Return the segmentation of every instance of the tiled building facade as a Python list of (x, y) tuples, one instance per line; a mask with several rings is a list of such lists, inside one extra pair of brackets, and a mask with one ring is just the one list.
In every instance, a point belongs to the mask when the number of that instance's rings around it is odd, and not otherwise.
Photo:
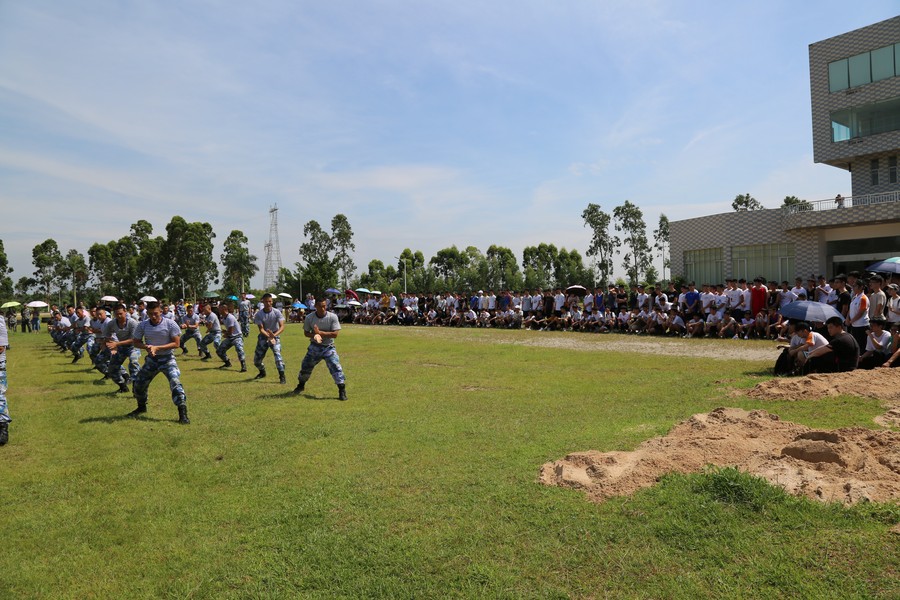
[(729, 277), (753, 279), (758, 276), (779, 281), (822, 274), (828, 276), (852, 270), (861, 270), (866, 264), (892, 256), (900, 256), (900, 52), (900, 16), (819, 42), (809, 46), (814, 160), (850, 171), (853, 196), (839, 202), (829, 199), (787, 209), (727, 213), (671, 222), (670, 227), (671, 272), (699, 283), (718, 283)]

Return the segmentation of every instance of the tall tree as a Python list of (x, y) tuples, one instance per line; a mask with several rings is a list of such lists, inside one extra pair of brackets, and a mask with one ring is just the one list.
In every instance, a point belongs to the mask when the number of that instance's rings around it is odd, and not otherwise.
[(669, 245), (670, 233), (670, 226), (668, 217), (661, 213), (659, 219), (658, 228), (653, 232), (654, 240), (654, 248), (659, 251), (662, 262), (663, 270), (663, 278), (665, 279), (667, 270), (670, 268)]
[(48, 239), (34, 247), (32, 253), (35, 269), (34, 274), (37, 281), (42, 285), (45, 297), (48, 301), (51, 296), (51, 287), (56, 284), (59, 266), (63, 259), (55, 240)]
[(85, 284), (87, 283), (89, 273), (88, 266), (83, 255), (75, 249), (70, 249), (62, 260), (58, 264), (57, 276), (59, 280), (67, 285), (71, 284), (72, 300), (73, 304), (78, 304), (78, 298), (83, 297)]
[(145, 220), (140, 220), (136, 223), (131, 225), (130, 239), (137, 251), (137, 257), (135, 263), (136, 288), (145, 293), (158, 293), (162, 290), (168, 270), (164, 253), (166, 240), (160, 236), (152, 237), (153, 228), (151, 224)]
[(623, 234), (623, 244), (627, 250), (623, 257), (623, 265), (632, 285), (636, 285), (641, 279), (642, 275), (652, 263), (650, 249), (646, 234), (646, 225), (644, 221), (642, 212), (639, 207), (626, 200), (624, 204), (615, 208), (613, 212), (615, 230)]
[(761, 210), (765, 207), (748, 193), (746, 194), (741, 194), (737, 195), (732, 203), (732, 207), (735, 212), (741, 212), (759, 210)]
[(542, 242), (536, 246), (531, 246), (523, 248), (523, 259), (522, 264), (525, 275), (525, 288), (546, 288), (553, 285), (555, 265), (558, 259), (558, 251), (554, 244), (547, 244)]
[(601, 283), (606, 284), (610, 281), (613, 274), (613, 258), (617, 248), (621, 245), (619, 238), (610, 234), (609, 228), (611, 221), (610, 215), (602, 210), (598, 204), (589, 203), (587, 207), (582, 214), (586, 226), (592, 230), (592, 237), (586, 255), (596, 258)]
[(304, 290), (318, 295), (323, 293), (327, 288), (337, 283), (338, 272), (330, 255), (334, 248), (333, 241), (330, 235), (315, 220), (311, 220), (304, 225), (303, 233), (306, 240), (300, 247), (299, 251), (301, 262), (297, 263), (298, 275), (302, 280)]
[(567, 252), (565, 248), (561, 248), (558, 253), (554, 265), (554, 272), (555, 286), (564, 289), (570, 285), (588, 285), (593, 286), (594, 281), (583, 264), (583, 260), (579, 252), (574, 249)]
[(798, 197), (791, 195), (784, 197), (782, 207), (796, 207), (795, 211), (808, 211), (813, 209), (813, 205), (808, 201), (799, 199)]
[(442, 280), (445, 289), (452, 290), (457, 289), (457, 283), (464, 269), (468, 268), (468, 256), (465, 252), (461, 252), (454, 244), (453, 246), (439, 250), (429, 261), (429, 265), (435, 273), (437, 277)]
[(88, 250), (88, 259), (89, 271), (94, 280), (96, 281), (100, 291), (105, 294), (110, 293), (110, 281), (115, 268), (115, 264), (113, 258), (111, 243), (104, 244), (98, 243), (94, 243)]
[(355, 251), (355, 245), (352, 240), (353, 234), (350, 224), (346, 216), (342, 214), (337, 214), (332, 219), (331, 224), (335, 266), (342, 276), (343, 287), (346, 288), (356, 269), (354, 261), (352, 260), (351, 253)]
[(32, 294), (33, 289), (37, 285), (37, 281), (33, 278), (23, 276), (16, 282), (14, 291), (17, 297), (24, 299), (29, 298)]
[(10, 298), (14, 292), (12, 280), (9, 275), (14, 271), (9, 265), (3, 242), (4, 241), (0, 240), (0, 298)]
[(221, 261), (224, 268), (223, 279), (223, 291), (228, 295), (236, 294), (249, 288), (250, 279), (258, 272), (257, 259), (255, 255), (250, 254), (248, 246), (249, 240), (240, 230), (233, 230), (226, 239), (224, 243), (224, 250), (221, 256)]
[(212, 283), (218, 282), (218, 267), (213, 258), (213, 241), (215, 234), (211, 225), (206, 222), (188, 222), (180, 216), (174, 216), (166, 227), (167, 237), (162, 252), (167, 269), (162, 270), (164, 290), (168, 297), (182, 297), (182, 290), (190, 290), (189, 297), (197, 298), (206, 294)]
[(517, 290), (523, 288), (524, 280), (512, 250), (504, 246), (491, 245), (488, 249), (485, 257), (488, 264), (488, 276), (487, 287), (496, 290)]
[(116, 296), (125, 301), (136, 300), (141, 294), (141, 279), (139, 267), (140, 253), (132, 236), (123, 236), (120, 240), (108, 242), (112, 264), (108, 278)]

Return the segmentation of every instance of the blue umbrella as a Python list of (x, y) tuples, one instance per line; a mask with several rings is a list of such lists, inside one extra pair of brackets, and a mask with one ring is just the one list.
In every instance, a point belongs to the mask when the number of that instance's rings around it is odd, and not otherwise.
[(342, 293), (338, 290), (334, 288), (329, 288), (325, 290), (325, 293), (330, 294), (338, 294)]
[(843, 321), (843, 315), (835, 308), (827, 304), (814, 301), (798, 301), (792, 302), (781, 308), (779, 312), (786, 318), (792, 320), (820, 322), (824, 322), (833, 317), (840, 317)]
[(238, 300), (237, 296), (233, 295), (229, 296), (228, 295), (228, 299), (233, 300)]
[(369, 289), (365, 288), (357, 288), (355, 291), (358, 293), (367, 293), (365, 294), (371, 293)]
[(295, 302), (291, 305), (294, 309), (298, 309), (302, 307), (303, 305), (303, 304), (299, 302)]
[(886, 273), (900, 273), (900, 257), (893, 257), (872, 264), (866, 267), (866, 271)]

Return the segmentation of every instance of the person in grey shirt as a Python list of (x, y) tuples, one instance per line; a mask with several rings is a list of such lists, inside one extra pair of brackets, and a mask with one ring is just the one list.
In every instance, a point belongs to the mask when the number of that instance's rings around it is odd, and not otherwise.
[(327, 311), (327, 301), (324, 297), (316, 298), (315, 307), (315, 312), (309, 313), (304, 322), (304, 335), (311, 340), (307, 352), (302, 362), (297, 387), (293, 390), (293, 394), (299, 394), (304, 391), (306, 383), (309, 379), (315, 366), (324, 359), (326, 363), (339, 392), (339, 400), (347, 400), (345, 385), (345, 376), (340, 363), (339, 358), (334, 346), (334, 340), (337, 336), (341, 328), (340, 322), (335, 314)]
[(147, 350), (147, 355), (134, 383), (134, 396), (137, 401), (137, 408), (127, 416), (136, 417), (147, 412), (148, 387), (157, 374), (162, 373), (168, 380), (173, 402), (178, 410), (178, 423), (189, 424), (186, 402), (186, 395), (180, 380), (180, 374), (173, 350), (180, 346), (181, 329), (173, 320), (163, 317), (161, 308), (158, 302), (149, 302), (147, 306), (148, 319), (139, 323), (134, 332), (133, 344), (136, 348)]
[[(115, 308), (115, 318), (108, 320), (105, 326), (103, 334), (106, 346), (110, 354), (109, 362), (106, 366), (104, 378), (111, 378), (119, 387), (118, 393), (125, 393), (129, 391), (127, 384), (128, 380), (134, 380), (140, 368), (140, 350), (134, 346), (132, 342), (138, 323), (129, 316), (125, 306), (121, 304)], [(130, 361), (127, 372), (123, 365), (126, 360)]]
[(259, 328), (258, 340), (254, 355), (254, 365), (260, 370), (255, 379), (262, 379), (267, 375), (263, 360), (269, 348), (272, 350), (279, 375), (279, 383), (286, 384), (285, 367), (281, 352), (280, 335), (283, 331), (285, 326), (285, 319), (281, 311), (273, 307), (273, 295), (267, 292), (262, 298), (263, 308), (254, 315), (254, 322)]
[(199, 343), (198, 348), (202, 355), (202, 360), (206, 361), (211, 359), (211, 355), (208, 350), (208, 344), (213, 344), (215, 350), (217, 351), (221, 341), (221, 325), (217, 314), (213, 309), (211, 304), (206, 304), (203, 308), (205, 318), (204, 323), (207, 329), (207, 333)]
[(204, 354), (199, 350), (202, 340), (198, 330), (200, 318), (195, 312), (193, 305), (189, 304), (186, 307), (186, 314), (181, 317), (180, 325), (183, 332), (180, 344), (183, 354), (187, 354), (186, 342), (190, 339), (194, 339), (197, 343), (199, 355)]

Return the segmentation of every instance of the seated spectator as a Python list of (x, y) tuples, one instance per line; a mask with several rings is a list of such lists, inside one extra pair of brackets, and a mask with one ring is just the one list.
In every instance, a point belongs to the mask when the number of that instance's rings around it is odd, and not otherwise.
[(859, 347), (854, 337), (844, 330), (843, 321), (840, 317), (832, 317), (827, 320), (826, 324), (831, 341), (826, 345), (806, 353), (801, 354), (798, 359), (807, 372), (817, 372), (821, 373), (853, 371), (859, 362)]
[(891, 346), (889, 355), (886, 361), (881, 366), (881, 368), (896, 367), (900, 364), (900, 323), (893, 323), (891, 329)]
[(875, 318), (870, 320), (870, 327), (867, 333), (867, 341), (865, 351), (859, 358), (858, 367), (864, 369), (872, 369), (880, 366), (890, 358), (891, 352), (891, 336), (890, 332), (884, 329), (886, 323), (884, 319), (880, 318)]

